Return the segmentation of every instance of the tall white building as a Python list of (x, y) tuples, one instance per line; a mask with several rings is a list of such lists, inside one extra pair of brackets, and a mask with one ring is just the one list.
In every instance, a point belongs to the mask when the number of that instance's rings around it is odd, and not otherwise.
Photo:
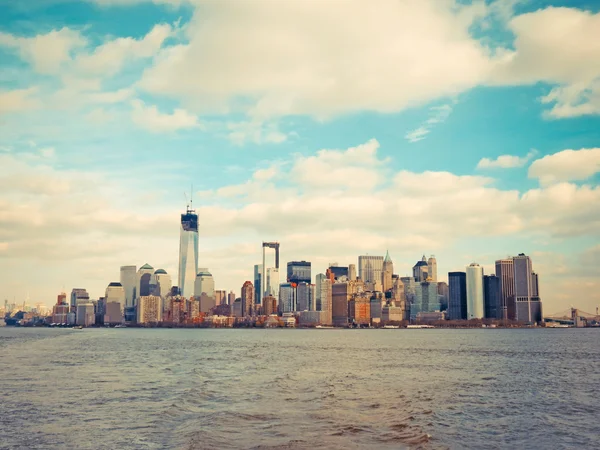
[(436, 259), (434, 255), (431, 255), (427, 262), (428, 268), (428, 276), (432, 281), (436, 282), (438, 281), (437, 276), (437, 263)]
[(483, 269), (478, 263), (471, 263), (466, 269), (466, 282), (467, 304), (467, 319), (482, 319), (484, 316), (484, 299), (483, 276)]
[(181, 214), (179, 258), (178, 286), (181, 296), (187, 299), (194, 297), (195, 281), (198, 271), (198, 216), (189, 204), (185, 214)]
[(208, 270), (208, 268), (200, 268), (196, 277), (194, 291), (194, 296), (198, 298), (204, 293), (211, 298), (215, 297), (215, 285), (214, 280), (212, 274)]
[(125, 291), (125, 307), (129, 308), (135, 306), (136, 293), (136, 289), (138, 282), (136, 273), (137, 269), (135, 265), (131, 265), (127, 266), (121, 266), (120, 271), (120, 281)]
[(384, 256), (359, 256), (358, 261), (359, 278), (366, 283), (379, 284), (377, 285), (382, 286), (383, 276), (383, 268)]
[(332, 295), (331, 284), (331, 280), (324, 274), (321, 273), (316, 275), (315, 294), (315, 306), (317, 310), (322, 311), (327, 311), (331, 310), (331, 299)]
[(348, 279), (352, 281), (355, 281), (357, 277), (356, 265), (354, 264), (349, 264), (348, 267)]
[(265, 294), (266, 296), (270, 295), (276, 297), (274, 298), (279, 299), (279, 293), (280, 279), (279, 268), (267, 268), (266, 275)]

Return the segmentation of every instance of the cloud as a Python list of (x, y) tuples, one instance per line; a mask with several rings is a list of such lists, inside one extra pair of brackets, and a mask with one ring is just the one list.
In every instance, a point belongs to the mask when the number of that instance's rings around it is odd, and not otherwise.
[(418, 128), (406, 134), (405, 138), (412, 143), (417, 142), (425, 138), (427, 134), (429, 134), (434, 125), (444, 122), (452, 112), (452, 106), (449, 104), (443, 104), (445, 105), (431, 107), (429, 110), (430, 112), (430, 118), (422, 125)]
[(522, 157), (511, 155), (500, 155), (494, 160), (487, 158), (483, 158), (479, 161), (477, 165), (477, 169), (489, 169), (500, 168), (504, 169), (509, 168), (517, 168), (525, 166), (538, 152), (535, 150), (531, 150), (526, 156)]
[(139, 86), (151, 93), (178, 99), (189, 109), (201, 112), (243, 111), (260, 120), (284, 115), (301, 114), (322, 118), (359, 110), (391, 112), (466, 90), (484, 80), (491, 68), (488, 51), (469, 34), (469, 28), (482, 12), (481, 4), (470, 6), (426, 0), (400, 2), (387, 0), (376, 5), (357, 0), (345, 4), (295, 0), (283, 2), (263, 1), (233, 5), (226, 2), (208, 2), (196, 11), (185, 31), (189, 42), (163, 49), (152, 67), (145, 71)]
[(7, 91), (0, 91), (0, 115), (17, 112), (21, 112), (39, 108), (40, 104), (39, 100), (34, 95), (38, 92), (37, 86), (25, 89), (18, 89)]
[(589, 178), (600, 171), (600, 148), (574, 150), (569, 149), (546, 156), (533, 162), (530, 167), (528, 174), (529, 178), (537, 178), (542, 185), (567, 181), (578, 181), (585, 180)]
[(67, 27), (57, 30), (53, 30), (45, 34), (41, 34), (31, 37), (20, 37), (5, 33), (0, 32), (0, 45), (17, 50), (23, 60), (29, 62), (38, 73), (47, 74), (55, 74), (59, 73), (65, 63), (70, 61), (73, 52), (87, 44), (87, 40), (82, 36), (78, 30), (73, 30)]
[(515, 34), (514, 52), (507, 54), (504, 63), (497, 66), (491, 83), (506, 84), (532, 84), (540, 81), (558, 85), (540, 100), (545, 104), (555, 104), (546, 116), (558, 118), (600, 113), (600, 48), (597, 44), (600, 40), (600, 13), (594, 13), (573, 8), (549, 7), (513, 17), (508, 24), (510, 30)]
[(200, 128), (201, 126), (196, 116), (183, 109), (178, 108), (174, 110), (172, 114), (165, 113), (161, 113), (155, 105), (148, 106), (142, 101), (137, 99), (130, 102), (133, 108), (131, 117), (134, 123), (140, 127), (152, 132), (171, 132), (183, 129)]
[(230, 141), (237, 145), (243, 145), (248, 142), (252, 142), (256, 144), (266, 144), (264, 143), (278, 144), (284, 142), (288, 139), (288, 135), (280, 131), (276, 123), (271, 123), (267, 124), (259, 121), (244, 121), (240, 122), (231, 122), (226, 125), (228, 132), (227, 136)]

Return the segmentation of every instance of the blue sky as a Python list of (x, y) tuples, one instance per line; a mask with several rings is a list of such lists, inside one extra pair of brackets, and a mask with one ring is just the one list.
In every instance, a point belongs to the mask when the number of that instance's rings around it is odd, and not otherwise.
[(600, 302), (600, 188), (600, 6), (597, 2), (519, 1), (472, 2), (444, 0), (384, 1), (376, 9), (367, 2), (223, 2), (196, 0), (33, 0), (26, 2), (0, 1), (0, 253), (3, 298), (51, 303), (60, 290), (84, 285), (95, 298), (118, 276), (119, 265), (151, 263), (177, 277), (178, 215), (185, 205), (184, 194), (192, 185), (201, 223), (200, 264), (212, 270), (217, 288), (238, 291), (260, 259), (260, 240), (281, 240), (283, 261), (301, 258), (313, 261), (314, 273), (324, 270), (328, 262), (351, 263), (362, 253), (383, 254), (389, 248), (398, 272), (404, 275), (423, 253), (436, 255), (440, 272), (460, 269), (476, 260), (490, 273), (495, 259), (524, 251), (532, 256), (548, 313), (575, 305), (591, 312)]

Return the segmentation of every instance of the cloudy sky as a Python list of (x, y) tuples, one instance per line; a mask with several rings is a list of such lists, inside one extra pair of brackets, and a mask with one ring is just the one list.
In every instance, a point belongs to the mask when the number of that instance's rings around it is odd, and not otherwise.
[(261, 258), (261, 240), (280, 240), (283, 263), (296, 258), (313, 261), (313, 274), (324, 270), (329, 262), (355, 263), (359, 254), (383, 255), (388, 248), (398, 274), (405, 275), (422, 255), (436, 254), (440, 275), (478, 261), (490, 274), (495, 259), (523, 252), (532, 256), (547, 314), (575, 305), (592, 313), (600, 302), (600, 6), (597, 1), (500, 0), (496, 2), (439, 0), (285, 0), (230, 1), (192, 0), (0, 0), (0, 297), (52, 304), (60, 290), (85, 286), (94, 298), (101, 296), (108, 282), (118, 280), (120, 265), (149, 263), (167, 270), (176, 280), (179, 222), (191, 184), (200, 221), (200, 265), (212, 271), (218, 288), (238, 291)]

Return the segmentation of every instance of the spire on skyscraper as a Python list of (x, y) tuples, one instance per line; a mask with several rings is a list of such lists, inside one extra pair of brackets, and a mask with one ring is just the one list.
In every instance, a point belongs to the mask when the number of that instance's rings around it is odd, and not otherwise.
[(386, 255), (384, 259), (384, 262), (392, 262), (390, 257), (389, 254), (389, 250), (386, 250)]

